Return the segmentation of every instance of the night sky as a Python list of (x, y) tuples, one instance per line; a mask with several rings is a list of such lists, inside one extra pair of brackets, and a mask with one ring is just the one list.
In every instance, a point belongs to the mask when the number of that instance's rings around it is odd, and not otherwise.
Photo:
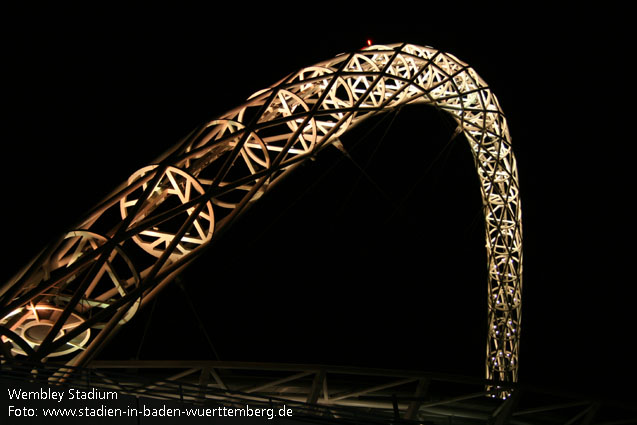
[[(403, 42), (431, 46), (451, 53), (470, 64), (492, 87), (508, 119), (520, 173), (524, 242), (524, 298), (519, 382), (623, 398), (635, 396), (635, 279), (632, 271), (633, 173), (627, 162), (633, 140), (627, 90), (633, 81), (623, 46), (623, 27), (611, 14), (566, 22), (567, 15), (539, 15), (525, 23), (516, 21), (483, 31), (484, 21), (470, 26), (439, 28), (420, 24), (398, 30), (365, 27), (326, 34), (314, 30), (282, 32), (253, 27), (240, 38), (196, 24), (186, 30), (166, 22), (135, 30), (129, 25), (73, 25), (30, 28), (27, 24), (5, 34), (3, 94), (3, 241), (12, 248), (4, 254), (0, 276), (4, 281), (129, 175), (147, 164), (199, 124), (240, 104), (252, 93), (305, 66), (363, 47), (369, 37), (376, 44)], [(342, 139), (356, 162), (367, 169), (371, 181), (335, 149), (329, 149), (262, 200), (181, 277), (187, 294), (203, 320), (220, 359), (361, 365), (482, 376), (486, 336), (486, 258), (478, 181), (466, 140), (459, 138), (448, 144), (455, 126), (450, 118), (429, 107), (412, 107), (361, 126)], [(180, 289), (175, 284), (159, 296), (139, 357), (143, 359), (215, 359)], [(99, 358), (135, 358), (151, 308), (141, 312)], [(601, 22), (612, 26), (602, 31)]]

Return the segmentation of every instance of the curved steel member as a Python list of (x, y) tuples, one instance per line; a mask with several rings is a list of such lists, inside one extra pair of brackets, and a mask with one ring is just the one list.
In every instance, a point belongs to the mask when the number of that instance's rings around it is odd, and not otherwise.
[[(121, 324), (139, 305), (147, 302), (197, 256), (216, 233), (226, 230), (242, 212), (297, 166), (337, 140), (339, 136), (371, 116), (411, 103), (427, 103), (451, 114), (469, 143), (479, 178), (485, 219), (488, 278), (488, 334), (486, 364), (487, 380), (511, 382), (517, 381), (521, 315), (522, 271), (522, 233), (518, 173), (507, 122), (498, 101), (482, 78), (468, 65), (452, 55), (432, 48), (406, 44), (383, 46), (376, 45), (315, 64), (294, 73), (270, 87), (255, 93), (242, 105), (200, 126), (151, 165), (140, 169), (75, 226), (74, 231), (100, 237), (83, 236), (72, 260), (60, 261), (71, 247), (64, 237), (50, 245), (39, 257), (1, 288), (0, 324), (15, 331), (17, 321), (31, 320), (40, 306), (53, 305), (58, 309), (47, 328), (37, 324), (38, 344), (25, 340), (35, 351), (19, 349), (24, 343), (14, 343), (14, 352), (37, 360), (64, 352), (72, 342), (83, 352), (72, 361), (78, 364), (86, 362)], [(107, 275), (111, 283), (104, 294), (94, 297), (97, 282)], [(127, 259), (124, 269), (111, 265), (114, 254)], [(89, 328), (102, 329), (97, 337), (84, 338)], [(77, 325), (68, 330), (67, 324), (75, 318)], [(127, 277), (120, 276), (117, 270), (125, 270)]]

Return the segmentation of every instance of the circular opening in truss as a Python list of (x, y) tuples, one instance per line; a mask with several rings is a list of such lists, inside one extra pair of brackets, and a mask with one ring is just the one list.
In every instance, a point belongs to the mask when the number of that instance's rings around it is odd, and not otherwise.
[[(44, 340), (54, 325), (54, 322), (42, 321), (40, 322), (34, 322), (24, 327), (23, 331), (23, 335), (25, 340), (32, 344), (37, 345), (41, 344)], [(55, 339), (59, 338), (63, 335), (63, 331), (59, 331)]]
[[(89, 267), (81, 268), (67, 279), (65, 283), (56, 288), (57, 292), (55, 299), (55, 305), (64, 305), (70, 300), (78, 285), (86, 278), (90, 278), (91, 282), (85, 290), (76, 310), (87, 315), (94, 307), (106, 308), (112, 304), (115, 300), (128, 294), (138, 286), (140, 278), (133, 263), (126, 254), (122, 246), (115, 245), (99, 270), (93, 270)], [(78, 261), (88, 256), (92, 256), (96, 258), (97, 250), (108, 242), (108, 238), (96, 233), (84, 230), (74, 230), (67, 234), (63, 243), (51, 257), (57, 267), (70, 267)], [(141, 302), (141, 297), (121, 308), (129, 308), (120, 323), (125, 323), (135, 314)], [(94, 274), (87, 276), (87, 272)]]
[[(154, 174), (150, 181), (157, 181), (149, 195), (138, 208), (138, 203), (148, 188), (148, 182), (144, 183), (133, 192), (120, 200), (121, 218), (126, 218), (133, 210), (137, 209), (136, 217), (132, 221), (131, 227), (143, 220), (161, 216), (161, 220), (154, 224), (139, 230), (132, 238), (136, 244), (153, 256), (160, 257), (171, 243), (183, 225), (194, 212), (196, 205), (185, 209), (181, 209), (182, 205), (205, 193), (204, 189), (197, 179), (177, 167), (169, 166), (162, 173), (158, 180)], [(174, 250), (169, 256), (173, 259), (177, 259), (209, 241), (214, 231), (214, 212), (211, 202), (207, 201), (204, 207), (191, 223)], [(129, 185), (133, 185), (138, 180), (150, 173), (156, 173), (157, 164), (140, 169), (129, 178)]]
[[(41, 345), (63, 312), (62, 308), (44, 304), (33, 306), (24, 307), (13, 312), (2, 320), (0, 324), (10, 329), (18, 335), (33, 348), (35, 349)], [(86, 329), (77, 336), (58, 348), (46, 357), (54, 357), (63, 356), (85, 348), (90, 338), (91, 333), (90, 329)], [(83, 323), (84, 319), (78, 313), (73, 312), (62, 326), (53, 340), (54, 341), (62, 337), (68, 332)], [(11, 341), (12, 346), (11, 350), (14, 355), (26, 355), (25, 351), (15, 342)], [(8, 339), (3, 337), (3, 341)]]

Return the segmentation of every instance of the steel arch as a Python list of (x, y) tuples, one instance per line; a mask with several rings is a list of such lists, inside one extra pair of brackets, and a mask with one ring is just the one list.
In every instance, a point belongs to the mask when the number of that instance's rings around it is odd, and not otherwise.
[[(521, 210), (517, 169), (507, 122), (493, 92), (469, 65), (440, 50), (408, 44), (383, 46), (376, 45), (307, 67), (256, 93), (242, 105), (200, 126), (150, 165), (139, 170), (66, 233), (48, 247), (22, 271), (0, 289), (0, 325), (20, 335), (34, 350), (29, 356), (33, 361), (61, 353), (78, 352), (69, 364), (84, 365), (131, 315), (188, 265), (218, 233), (228, 228), (241, 213), (297, 166), (337, 140), (340, 135), (375, 114), (413, 103), (427, 103), (451, 114), (469, 143), (479, 178), (485, 219), (488, 272), (488, 331), (486, 373), (488, 380), (514, 383), (517, 379), (521, 313), (522, 273), (522, 243)], [(55, 315), (46, 319), (39, 318), (38, 310), (56, 305)], [(25, 354), (19, 344), (13, 343), (12, 354)], [(90, 328), (99, 329), (97, 336), (86, 337)]]

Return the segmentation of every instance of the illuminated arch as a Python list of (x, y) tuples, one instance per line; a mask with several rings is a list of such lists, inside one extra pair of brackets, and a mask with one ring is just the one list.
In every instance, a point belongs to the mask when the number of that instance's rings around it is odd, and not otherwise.
[[(202, 125), (158, 159), (155, 164), (140, 169), (64, 236), (49, 246), (38, 258), (0, 289), (2, 305), (0, 324), (11, 331), (3, 334), (16, 338), (26, 319), (39, 330), (36, 340), (25, 338), (34, 351), (20, 349), (25, 341), (14, 343), (14, 351), (36, 360), (78, 348), (72, 364), (80, 365), (89, 360), (126, 320), (201, 253), (214, 234), (227, 229), (243, 211), (298, 165), (337, 140), (340, 135), (369, 117), (412, 103), (430, 104), (452, 115), (469, 143), (479, 178), (485, 219), (488, 269), (488, 335), (486, 365), (487, 379), (511, 383), (517, 381), (522, 287), (522, 244), (521, 211), (517, 170), (506, 120), (494, 94), (473, 69), (452, 55), (428, 47), (398, 44), (386, 46), (371, 46), (360, 51), (342, 55), (295, 72), (270, 87), (254, 94), (242, 105)], [(63, 307), (55, 321), (37, 324), (39, 307), (50, 304)], [(97, 336), (86, 337), (89, 327), (101, 329)]]

